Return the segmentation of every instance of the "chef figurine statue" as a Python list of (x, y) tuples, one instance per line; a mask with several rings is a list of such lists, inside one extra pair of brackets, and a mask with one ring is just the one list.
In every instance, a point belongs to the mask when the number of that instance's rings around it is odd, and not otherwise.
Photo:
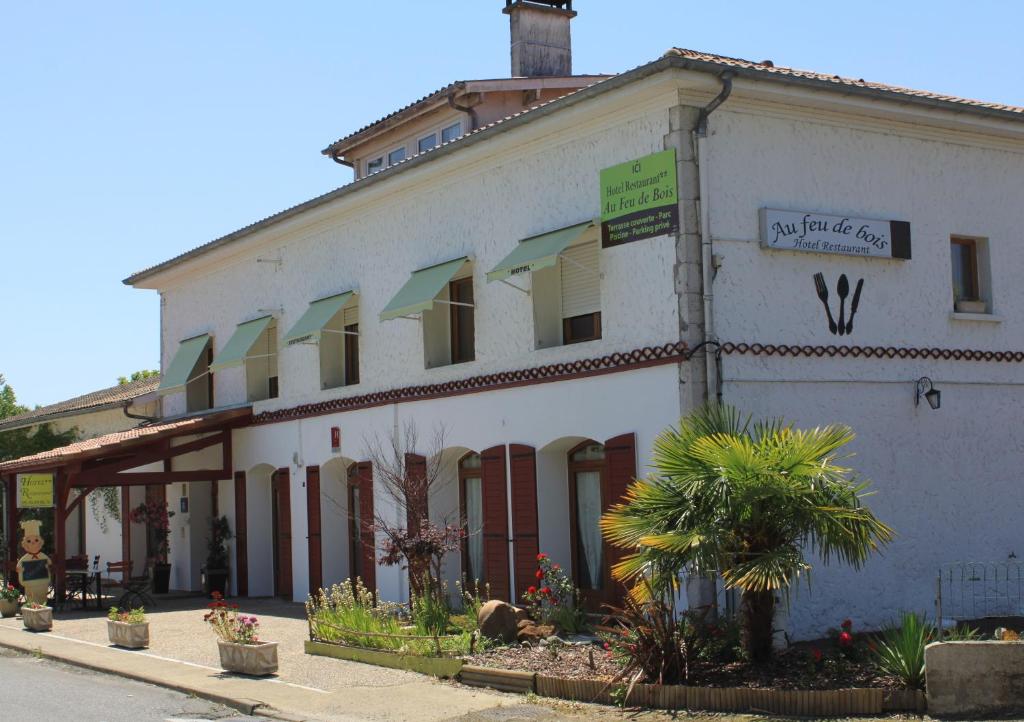
[(46, 554), (42, 553), (43, 541), (40, 531), (41, 522), (37, 520), (25, 520), (20, 523), (23, 531), (22, 548), (26, 553), (18, 560), (16, 568), (27, 602), (42, 605), (46, 605), (50, 583), (50, 571), (51, 563), (49, 558)]

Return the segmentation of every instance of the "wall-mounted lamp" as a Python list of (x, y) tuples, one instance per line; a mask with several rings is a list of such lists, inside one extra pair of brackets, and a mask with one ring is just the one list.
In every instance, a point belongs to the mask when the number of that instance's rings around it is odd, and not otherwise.
[(915, 396), (915, 406), (919, 405), (920, 400), (922, 396), (924, 397), (930, 407), (934, 410), (938, 410), (941, 405), (941, 391), (934, 388), (932, 380), (928, 377), (922, 377), (916, 381)]

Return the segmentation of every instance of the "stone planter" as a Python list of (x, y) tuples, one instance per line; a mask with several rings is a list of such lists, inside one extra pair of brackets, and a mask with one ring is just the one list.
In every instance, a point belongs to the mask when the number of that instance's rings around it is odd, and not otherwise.
[(23, 605), (21, 612), (24, 626), (28, 631), (39, 632), (49, 631), (52, 627), (53, 620), (51, 607), (30, 608)]
[(246, 645), (218, 640), (221, 667), (227, 671), (256, 676), (263, 676), (275, 673), (278, 669), (278, 657), (277, 652), (278, 642), (267, 642), (251, 645)]
[(16, 616), (18, 609), (18, 602), (15, 600), (0, 600), (0, 617), (6, 618)]
[(108, 620), (107, 624), (109, 641), (114, 645), (131, 649), (141, 649), (149, 646), (149, 622), (132, 623)]
[(927, 706), (930, 715), (938, 717), (981, 717), (989, 719), (1005, 716), (1020, 717), (1024, 712), (1024, 641), (957, 641), (932, 643), (925, 647)]

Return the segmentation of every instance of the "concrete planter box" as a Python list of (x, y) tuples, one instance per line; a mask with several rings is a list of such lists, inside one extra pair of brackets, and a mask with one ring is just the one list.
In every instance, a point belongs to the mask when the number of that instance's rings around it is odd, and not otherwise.
[(276, 673), (278, 669), (278, 643), (274, 642), (246, 645), (218, 640), (221, 667), (227, 671), (256, 676), (264, 676)]
[(928, 714), (932, 716), (963, 717), (985, 717), (1018, 716), (1024, 713), (1024, 642), (983, 641), (934, 642), (925, 648), (925, 660)]
[(109, 641), (114, 645), (131, 649), (141, 649), (149, 646), (149, 622), (133, 623), (108, 620), (107, 624)]
[(13, 617), (17, 614), (18, 608), (18, 602), (15, 600), (0, 600), (0, 617), (6, 618)]
[(442, 678), (455, 677), (463, 667), (463, 661), (458, 658), (436, 657), (427, 657), (416, 655), (404, 655), (387, 651), (330, 643), (306, 640), (304, 644), (304, 650), (306, 654), (336, 658), (391, 668), (407, 670)]
[(28, 630), (35, 632), (40, 632), (49, 631), (52, 627), (53, 620), (51, 607), (30, 608), (24, 605), (21, 610), (24, 627)]

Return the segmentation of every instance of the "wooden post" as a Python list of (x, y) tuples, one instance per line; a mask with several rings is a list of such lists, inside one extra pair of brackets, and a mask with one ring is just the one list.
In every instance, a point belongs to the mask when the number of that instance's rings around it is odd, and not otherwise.
[(53, 571), (54, 602), (57, 606), (64, 601), (65, 581), (66, 537), (67, 503), (69, 478), (66, 471), (62, 469), (56, 472), (54, 476), (54, 544), (53, 557), (51, 561), (51, 567)]
[[(7, 554), (8, 562), (12, 567), (18, 557), (18, 528), (19, 512), (17, 508), (17, 474), (9, 474), (6, 478), (6, 491), (7, 539)], [(4, 569), (5, 579), (8, 570)]]
[(130, 504), (129, 487), (125, 486), (121, 488), (121, 521), (122, 543), (122, 561), (127, 562), (127, 570), (122, 574), (125, 582), (131, 575), (131, 523), (129, 518)]

